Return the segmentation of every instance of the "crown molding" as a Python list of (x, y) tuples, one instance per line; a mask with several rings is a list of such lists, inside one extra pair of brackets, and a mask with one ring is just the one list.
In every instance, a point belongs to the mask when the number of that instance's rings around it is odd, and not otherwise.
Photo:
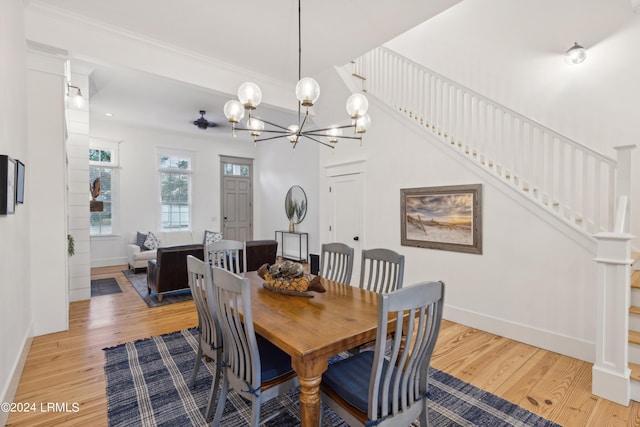
[[(198, 81), (193, 81), (168, 74), (164, 76), (219, 91), (230, 93), (235, 92), (239, 81), (256, 81), (263, 87), (270, 87), (272, 92), (279, 92), (283, 94), (280, 100), (273, 100), (273, 105), (292, 112), (296, 106), (290, 104), (288, 94), (291, 90), (291, 82), (285, 82), (252, 70), (245, 69), (229, 63), (179, 47), (63, 9), (49, 5), (39, 0), (28, 0), (25, 15), (27, 23), (27, 40), (42, 44), (49, 43), (57, 44), (56, 48), (62, 48), (68, 51), (69, 58), (106, 64), (112, 61), (100, 55), (105, 40), (114, 40), (113, 46), (127, 46), (128, 49), (142, 51), (161, 59), (164, 64), (185, 63), (185, 69), (198, 69), (193, 73), (202, 76), (218, 76), (209, 80), (233, 82), (228, 84), (229, 88), (234, 87), (233, 91), (226, 90)], [(60, 35), (50, 35), (54, 28), (67, 28), (66, 34), (75, 34), (74, 41), (68, 36)], [(131, 68), (158, 74), (157, 70), (142, 69), (143, 65), (138, 65)], [(93, 50), (87, 46), (87, 40), (91, 40)], [(63, 46), (62, 43), (74, 44), (72, 46)], [(85, 40), (77, 34), (85, 34)], [(43, 21), (49, 24), (44, 29)], [(112, 57), (114, 52), (108, 52)]]

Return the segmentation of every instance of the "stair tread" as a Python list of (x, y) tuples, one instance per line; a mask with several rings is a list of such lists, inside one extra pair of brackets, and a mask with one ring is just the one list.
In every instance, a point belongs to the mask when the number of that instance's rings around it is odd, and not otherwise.
[(631, 379), (636, 381), (640, 381), (640, 364), (630, 363), (629, 362), (629, 367), (631, 371)]
[(636, 344), (640, 344), (640, 332), (636, 331), (630, 331), (628, 332), (629, 336), (628, 341), (631, 343)]
[(640, 289), (640, 270), (635, 270), (632, 272), (631, 279), (631, 288), (633, 288)]
[(631, 306), (629, 309), (629, 313), (632, 314), (636, 314), (640, 315), (640, 307), (636, 306)]

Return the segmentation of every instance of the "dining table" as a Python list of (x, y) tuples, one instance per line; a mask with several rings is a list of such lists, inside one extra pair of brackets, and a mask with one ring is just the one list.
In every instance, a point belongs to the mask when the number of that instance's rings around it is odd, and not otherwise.
[(302, 427), (319, 426), (321, 406), (319, 391), (323, 373), (327, 370), (329, 358), (342, 352), (375, 340), (377, 327), (379, 294), (345, 284), (320, 278), (326, 293), (310, 292), (308, 296), (290, 295), (274, 292), (263, 287), (264, 280), (254, 271), (245, 273), (245, 277), (250, 280), (252, 313), (255, 331), (291, 356), (292, 367), (298, 377), (300, 388), (299, 398), (301, 423)]

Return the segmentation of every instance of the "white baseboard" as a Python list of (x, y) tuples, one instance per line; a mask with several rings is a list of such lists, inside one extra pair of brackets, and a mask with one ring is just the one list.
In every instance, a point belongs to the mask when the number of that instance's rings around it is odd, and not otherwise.
[(534, 346), (592, 363), (595, 361), (595, 344), (523, 324), (512, 322), (506, 320), (445, 304), (443, 317), (448, 320)]
[(88, 288), (74, 289), (69, 291), (69, 302), (87, 300), (91, 298), (91, 289), (90, 287)]
[[(15, 396), (29, 352), (33, 338), (33, 324), (28, 329), (22, 345), (22, 349), (18, 358), (15, 362), (8, 382), (3, 389), (2, 395), (0, 395), (0, 402), (14, 402)], [(9, 416), (9, 412), (0, 411), (0, 426), (6, 425)]]
[(592, 369), (592, 393), (596, 395), (624, 406), (629, 406), (631, 395), (631, 385), (628, 371), (622, 375), (616, 372), (606, 370), (594, 366)]
[(91, 259), (91, 268), (104, 267), (116, 266), (123, 265), (127, 265), (128, 262), (126, 257), (119, 257), (117, 258), (113, 258)]

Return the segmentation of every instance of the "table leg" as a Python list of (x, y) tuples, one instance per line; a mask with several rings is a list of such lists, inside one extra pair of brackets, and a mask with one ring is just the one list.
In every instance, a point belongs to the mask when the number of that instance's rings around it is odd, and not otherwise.
[(292, 367), (298, 376), (300, 387), (300, 392), (299, 396), (301, 424), (302, 427), (315, 427), (319, 426), (321, 405), (319, 389), (322, 377), (322, 373), (326, 371), (329, 363), (326, 359), (303, 362), (292, 358)]

